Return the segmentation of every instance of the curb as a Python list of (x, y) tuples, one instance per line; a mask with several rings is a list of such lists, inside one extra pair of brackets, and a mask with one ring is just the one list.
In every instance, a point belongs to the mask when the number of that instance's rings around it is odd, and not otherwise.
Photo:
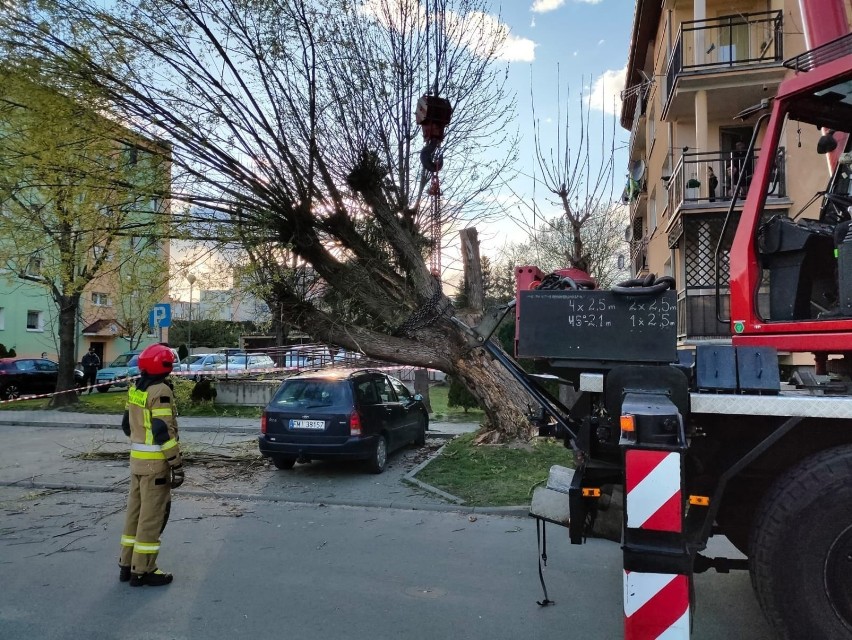
[(461, 498), (451, 494), (419, 480), (414, 477), (430, 463), (439, 456), (446, 446), (445, 444), (438, 449), (429, 457), (403, 476), (402, 481), (412, 485), (443, 498), (458, 505), (463, 505), (465, 501)]
[[(466, 514), (491, 515), (505, 517), (528, 517), (529, 507), (471, 507), (460, 505), (426, 505), (407, 503), (402, 501), (338, 500), (333, 499), (317, 501), (313, 500), (302, 500), (291, 498), (281, 498), (241, 493), (187, 490), (185, 491), (176, 491), (174, 495), (184, 495), (192, 497), (243, 500), (257, 502), (275, 503), (305, 506), (333, 506), (392, 509), (398, 510), (444, 512), (455, 512)], [(86, 485), (70, 483), (43, 483), (32, 481), (0, 481), (0, 486), (25, 488), (96, 493), (125, 493), (127, 489), (123, 486), (101, 485)]]
[[(28, 421), (0, 420), (0, 426), (27, 427), (64, 428), (93, 429), (106, 429), (121, 430), (120, 424), (79, 422), (69, 423), (68, 422)], [(260, 430), (259, 426), (255, 427), (242, 426), (236, 425), (224, 426), (180, 425), (178, 429), (182, 432), (200, 432), (248, 434), (252, 435), (259, 434)]]
[[(34, 421), (18, 420), (5, 420), (0, 417), (0, 426), (25, 427), (66, 428), (89, 429), (108, 429), (121, 430), (120, 424), (85, 422)], [(226, 425), (203, 425), (179, 424), (179, 432), (198, 432), (223, 433), (259, 435), (260, 431), (260, 426)], [(426, 437), (438, 439), (453, 439), (457, 434), (429, 430)]]
[(473, 507), (463, 507), (465, 500), (419, 480), (414, 477), (431, 462), (438, 457), (447, 445), (443, 445), (434, 454), (422, 462), (402, 477), (402, 481), (455, 503), (457, 506), (449, 510), (470, 509), (471, 513), (517, 517), (529, 517), (529, 506), (525, 505), (507, 506)]

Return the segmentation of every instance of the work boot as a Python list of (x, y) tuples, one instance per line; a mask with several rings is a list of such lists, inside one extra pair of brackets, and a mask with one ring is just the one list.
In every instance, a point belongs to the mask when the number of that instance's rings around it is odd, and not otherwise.
[(120, 582), (128, 582), (131, 578), (131, 568), (128, 566), (120, 566), (120, 574), (119, 578)]
[(173, 576), (158, 569), (152, 572), (141, 574), (133, 574), (130, 581), (130, 586), (136, 587), (145, 585), (150, 586), (161, 586), (170, 584), (173, 580)]

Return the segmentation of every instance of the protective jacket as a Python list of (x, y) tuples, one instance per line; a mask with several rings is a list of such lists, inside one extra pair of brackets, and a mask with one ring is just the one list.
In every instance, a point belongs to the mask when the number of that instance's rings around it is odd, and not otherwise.
[[(132, 574), (131, 585), (151, 584), (151, 575), (157, 572), (157, 559), (160, 548), (160, 537), (169, 518), (171, 487), (177, 474), (183, 479), (183, 474), (172, 388), (164, 382), (166, 375), (153, 377), (145, 374), (130, 388), (122, 426), (126, 435), (130, 436), (130, 484), (126, 517), (122, 535), (119, 562), (123, 572), (129, 569)], [(156, 584), (166, 584), (171, 581), (171, 576), (164, 578)]]
[(161, 473), (182, 463), (179, 444), (179, 440), (173, 393), (171, 387), (165, 383), (163, 377), (153, 378), (144, 375), (138, 382), (130, 387), (122, 428), (131, 439), (130, 458), (130, 470), (132, 474), (148, 475)]

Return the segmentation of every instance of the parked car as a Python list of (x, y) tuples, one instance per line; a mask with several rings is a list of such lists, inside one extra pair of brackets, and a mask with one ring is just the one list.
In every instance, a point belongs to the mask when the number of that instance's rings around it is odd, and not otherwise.
[(221, 355), (223, 361), (214, 368), (220, 372), (224, 371), (231, 372), (238, 374), (242, 372), (250, 372), (259, 370), (275, 368), (275, 363), (270, 356), (263, 354), (242, 354), (238, 355), (226, 356)]
[(98, 386), (97, 388), (99, 392), (107, 392), (112, 386), (119, 387), (128, 387), (131, 380), (139, 375), (138, 361), (139, 351), (130, 351), (121, 354), (106, 367), (98, 370), (96, 379)]
[(220, 365), (225, 364), (225, 355), (217, 353), (198, 353), (189, 355), (183, 362), (176, 366), (174, 370), (187, 373), (189, 378), (195, 380), (199, 380), (203, 377), (203, 373), (213, 371)]
[(296, 461), (306, 462), (316, 459), (363, 459), (372, 473), (380, 473), (385, 469), (389, 453), (410, 443), (424, 445), (428, 423), (428, 414), (419, 395), (413, 395), (400, 381), (377, 370), (365, 369), (328, 369), (319, 371), (298, 373), (284, 381), (262, 413), (259, 449), (261, 454), (270, 458), (277, 469), (291, 469)]
[[(51, 360), (34, 358), (5, 358), (0, 360), (0, 398), (7, 400), (15, 399), (25, 395), (31, 395), (55, 392), (57, 384), (59, 368), (57, 363)], [(78, 388), (84, 384), (82, 369), (75, 368), (74, 374), (75, 384)]]

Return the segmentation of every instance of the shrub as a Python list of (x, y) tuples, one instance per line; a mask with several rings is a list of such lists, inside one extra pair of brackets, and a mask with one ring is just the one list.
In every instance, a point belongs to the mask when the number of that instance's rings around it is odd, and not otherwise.
[(478, 408), (479, 404), (477, 400), (463, 383), (457, 379), (448, 377), (450, 382), (447, 399), (447, 403), (449, 407), (462, 407), (466, 413), (469, 409)]
[(193, 404), (197, 404), (206, 401), (214, 401), (217, 395), (217, 392), (212, 380), (208, 378), (203, 378), (195, 384), (191, 392), (190, 397)]

